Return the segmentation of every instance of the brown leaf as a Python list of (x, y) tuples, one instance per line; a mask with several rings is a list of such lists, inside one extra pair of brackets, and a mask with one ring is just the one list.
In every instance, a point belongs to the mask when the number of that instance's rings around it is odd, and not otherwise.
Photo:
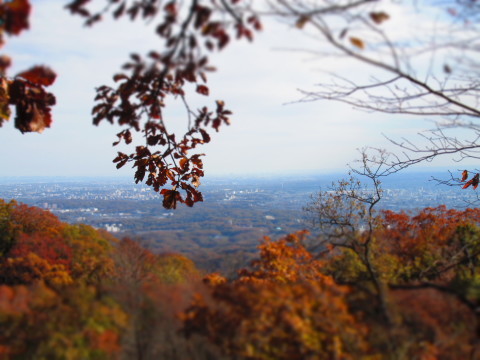
[(189, 167), (188, 166), (189, 160), (187, 158), (183, 157), (184, 158), (181, 158), (179, 162), (180, 166), (182, 169), (183, 170), (187, 170), (185, 169)]
[(17, 114), (15, 123), (15, 127), (19, 129), (22, 133), (29, 132), (35, 132), (42, 133), (44, 129), (50, 127), (52, 120), (50, 112), (44, 112), (39, 109), (36, 104), (32, 104), (31, 109), (19, 108), (17, 105)]
[(9, 103), (16, 106), (15, 127), (23, 133), (26, 132), (42, 132), (45, 128), (49, 127), (52, 122), (51, 112), (51, 108), (55, 103), (55, 97), (50, 93), (45, 92), (43, 88), (34, 84), (29, 84), (24, 80), (16, 79), (10, 84), (9, 93), (10, 94)]
[(364, 41), (359, 38), (355, 37), (350, 37), (349, 39), (351, 43), (351, 44), (360, 49), (365, 49), (365, 45)]
[(193, 186), (195, 186), (197, 188), (201, 185), (200, 178), (199, 176), (194, 175), (192, 178), (191, 182)]
[(194, 165), (200, 169), (204, 168), (203, 167), (203, 163), (201, 159), (199, 157), (203, 155), (204, 154), (196, 154), (192, 156), (190, 160)]
[(391, 17), (385, 12), (381, 11), (379, 12), (371, 12), (369, 15), (373, 22), (377, 24), (380, 24), (389, 19)]
[(124, 74), (116, 74), (113, 76), (113, 80), (116, 82), (117, 82), (121, 80), (128, 79), (128, 78), (129, 77)]
[(308, 16), (301, 16), (297, 21), (295, 25), (298, 29), (303, 29), (304, 26), (310, 21), (310, 17)]
[(175, 209), (177, 205), (177, 201), (181, 201), (181, 197), (179, 192), (175, 190), (172, 190), (164, 189), (159, 193), (164, 196), (163, 203), (164, 208), (169, 209)]
[(11, 65), (11, 61), (10, 57), (6, 56), (7, 55), (4, 55), (0, 56), (0, 73), (5, 73), (6, 69)]

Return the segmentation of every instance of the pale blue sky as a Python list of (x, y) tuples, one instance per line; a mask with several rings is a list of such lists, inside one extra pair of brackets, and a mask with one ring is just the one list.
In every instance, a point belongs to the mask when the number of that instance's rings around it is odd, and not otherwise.
[[(422, 120), (360, 112), (338, 103), (321, 102), (284, 105), (299, 98), (298, 88), (310, 89), (327, 76), (318, 70), (342, 70), (345, 76), (356, 76), (361, 70), (354, 65), (340, 65), (332, 58), (318, 59), (286, 48), (316, 45), (302, 36), (297, 29), (267, 23), (266, 30), (251, 44), (245, 42), (234, 44), (210, 60), (219, 70), (210, 76), (211, 98), (201, 98), (208, 105), (221, 98), (234, 113), (231, 125), (214, 134), (212, 143), (202, 149), (206, 154), (204, 161), (207, 172), (214, 174), (256, 173), (310, 171), (326, 172), (346, 169), (346, 164), (357, 158), (357, 149), (366, 145), (381, 147), (388, 145), (381, 132), (394, 137), (410, 136), (429, 126)], [(34, 10), (31, 21), (31, 30), (18, 37), (8, 39), (4, 52), (14, 59), (12, 75), (35, 64), (48, 64), (58, 73), (57, 81), (51, 88), (57, 98), (53, 126), (42, 134), (22, 134), (13, 128), (13, 120), (0, 128), (0, 176), (73, 176), (130, 175), (131, 169), (116, 170), (112, 160), (118, 150), (111, 146), (118, 129), (106, 123), (98, 127), (92, 126), (90, 113), (96, 86), (112, 83), (111, 78), (132, 51), (142, 54), (161, 45), (153, 34), (153, 28), (127, 21), (117, 22), (107, 21), (93, 28), (84, 28), (80, 19), (69, 15), (62, 7), (66, 2), (55, 0), (34, 1)], [(172, 110), (169, 126), (182, 128), (187, 124), (181, 113)]]

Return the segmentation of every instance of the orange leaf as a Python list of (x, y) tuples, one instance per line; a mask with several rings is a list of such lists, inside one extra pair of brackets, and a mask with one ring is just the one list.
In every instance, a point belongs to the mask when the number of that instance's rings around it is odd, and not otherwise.
[(463, 186), (462, 189), (466, 189), (467, 188), (471, 185), (472, 185), (474, 190), (475, 189), (478, 187), (480, 179), (480, 174), (477, 173), (476, 175)]
[(365, 49), (365, 45), (364, 41), (356, 37), (350, 37), (349, 39), (351, 43), (351, 44), (360, 49)]
[(186, 165), (188, 165), (189, 160), (187, 158), (183, 157), (184, 158), (180, 159), (179, 164), (180, 162), (180, 167), (183, 169), (185, 169)]

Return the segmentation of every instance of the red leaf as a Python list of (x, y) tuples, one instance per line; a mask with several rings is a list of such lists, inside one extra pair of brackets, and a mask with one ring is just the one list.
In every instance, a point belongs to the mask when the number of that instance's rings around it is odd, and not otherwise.
[(48, 86), (52, 85), (55, 80), (56, 76), (55, 72), (49, 68), (44, 66), (36, 66), (21, 73), (17, 74), (17, 77), (21, 77), (27, 80), (32, 83), (39, 85)]
[(174, 16), (177, 14), (177, 6), (175, 2), (173, 1), (172, 1), (165, 5), (164, 9), (169, 15)]
[(209, 95), (209, 88), (207, 86), (203, 85), (198, 85), (196, 91), (201, 94), (207, 96)]

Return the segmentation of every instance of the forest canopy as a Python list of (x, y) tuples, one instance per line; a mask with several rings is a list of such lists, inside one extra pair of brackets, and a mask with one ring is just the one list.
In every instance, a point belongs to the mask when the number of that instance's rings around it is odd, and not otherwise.
[(410, 358), (474, 359), (478, 357), (478, 327), (480, 234), (478, 209), (448, 210), (443, 206), (425, 209), (414, 214), (385, 211), (373, 216), (371, 232), (353, 225), (325, 236), (321, 248), (317, 239), (312, 243), (306, 230), (277, 239), (265, 238), (259, 245), (256, 259), (239, 270), (236, 276), (228, 278), (218, 273), (204, 274), (187, 258), (178, 254), (155, 254), (129, 239), (119, 240), (104, 232), (82, 224), (72, 225), (63, 223), (49, 212), (22, 204), (0, 201), (0, 356), (5, 359), (43, 358), (102, 359), (130, 358), (203, 359), (296, 359), (314, 358), (374, 359)]

